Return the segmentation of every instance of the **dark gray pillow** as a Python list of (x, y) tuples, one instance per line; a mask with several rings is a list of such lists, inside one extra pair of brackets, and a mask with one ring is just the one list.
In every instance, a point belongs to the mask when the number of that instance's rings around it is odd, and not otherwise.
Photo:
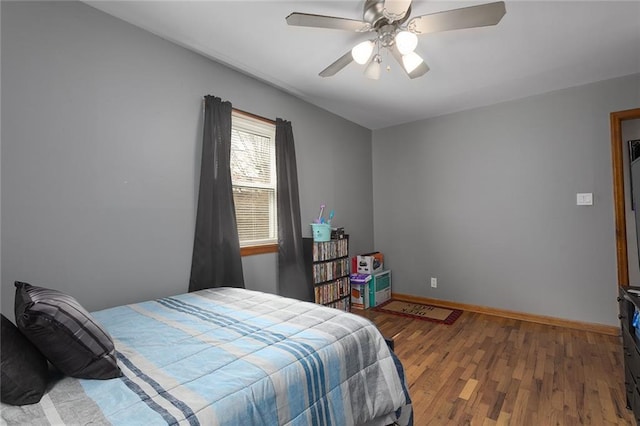
[(39, 402), (46, 390), (48, 379), (48, 366), (46, 358), (38, 350), (18, 329), (12, 322), (1, 314), (0, 354), (1, 366), (0, 387), (1, 401), (6, 404), (17, 405), (33, 404)]
[(74, 298), (56, 290), (33, 286), (22, 282), (15, 282), (16, 289), (15, 302), (15, 311), (16, 323), (19, 329), (44, 355), (52, 364), (65, 374), (73, 377), (91, 379), (108, 379), (121, 376), (121, 372), (117, 364), (114, 345), (110, 336)]

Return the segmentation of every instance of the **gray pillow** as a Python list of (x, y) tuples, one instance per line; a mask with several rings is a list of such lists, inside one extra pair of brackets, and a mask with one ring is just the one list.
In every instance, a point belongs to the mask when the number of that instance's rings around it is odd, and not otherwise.
[(24, 405), (38, 403), (47, 389), (48, 377), (48, 366), (46, 358), (40, 352), (18, 329), (12, 322), (1, 314), (0, 353), (1, 367), (0, 386), (1, 402), (12, 405)]
[(15, 302), (15, 311), (16, 323), (19, 329), (44, 355), (52, 364), (65, 374), (73, 377), (89, 379), (108, 379), (121, 376), (121, 372), (117, 364), (114, 344), (110, 336), (74, 298), (56, 290), (33, 286), (22, 282), (15, 282), (16, 289)]

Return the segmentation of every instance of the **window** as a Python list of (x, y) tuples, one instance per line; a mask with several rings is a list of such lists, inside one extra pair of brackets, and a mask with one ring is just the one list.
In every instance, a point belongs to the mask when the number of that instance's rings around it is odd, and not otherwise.
[[(232, 116), (231, 163), (232, 184), (239, 238), (241, 248), (270, 245), (277, 244), (277, 207), (275, 153), (275, 125), (267, 120), (256, 118), (234, 110)], [(251, 254), (244, 250), (242, 254)]]

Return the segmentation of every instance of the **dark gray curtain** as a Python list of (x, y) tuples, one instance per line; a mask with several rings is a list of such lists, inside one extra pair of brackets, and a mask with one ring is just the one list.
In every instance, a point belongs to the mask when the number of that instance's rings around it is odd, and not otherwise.
[(306, 276), (303, 249), (297, 171), (294, 141), (291, 123), (281, 119), (276, 119), (276, 145), (278, 232), (279, 247), (278, 260), (278, 291), (281, 295), (302, 300), (313, 301), (313, 291), (309, 280)]
[(244, 288), (244, 283), (232, 188), (230, 165), (231, 137), (231, 120), (232, 108), (231, 103), (212, 96), (205, 96), (205, 104), (203, 142), (198, 203), (195, 234), (189, 288), (189, 292), (209, 288), (227, 286)]

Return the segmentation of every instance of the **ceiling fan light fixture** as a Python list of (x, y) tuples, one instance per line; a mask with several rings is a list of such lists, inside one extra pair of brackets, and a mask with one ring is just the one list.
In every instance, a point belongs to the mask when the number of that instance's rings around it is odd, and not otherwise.
[(381, 70), (381, 57), (377, 53), (372, 59), (365, 69), (363, 74), (368, 78), (373, 80), (377, 80), (380, 78)]
[[(358, 19), (294, 12), (285, 17), (287, 24), (295, 26), (344, 30), (359, 33), (375, 33), (375, 38), (360, 43), (348, 51), (318, 74), (322, 77), (331, 77), (353, 62), (366, 66), (365, 74), (371, 78), (378, 78), (381, 66), (379, 53), (386, 48), (400, 65), (410, 79), (414, 79), (423, 75), (429, 71), (429, 67), (420, 56), (414, 52), (417, 45), (417, 35), (471, 28), (478, 28), (497, 25), (506, 13), (505, 1), (497, 0), (489, 3), (453, 9), (417, 16), (411, 16), (411, 8), (413, 0), (365, 0), (362, 18)], [(374, 61), (369, 60), (373, 54)]]
[(365, 65), (373, 52), (374, 47), (374, 43), (368, 40), (363, 42), (362, 42), (357, 45), (352, 49), (351, 53), (353, 58), (355, 62), (361, 65)]
[(418, 42), (417, 35), (409, 31), (399, 31), (395, 36), (395, 42), (398, 49), (402, 55), (406, 55), (414, 51), (417, 46)]
[(407, 73), (411, 73), (419, 66), (423, 63), (423, 59), (415, 52), (411, 52), (402, 56), (403, 67), (404, 67)]

